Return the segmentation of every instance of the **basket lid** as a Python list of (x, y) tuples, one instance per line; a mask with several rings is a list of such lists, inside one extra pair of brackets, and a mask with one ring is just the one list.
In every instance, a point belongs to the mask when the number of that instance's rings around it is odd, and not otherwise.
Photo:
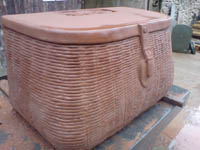
[(2, 20), (3, 26), (37, 39), (56, 43), (71, 44), (88, 44), (103, 43), (115, 41), (120, 40), (134, 36), (139, 35), (138, 24), (148, 23), (150, 25), (148, 27), (150, 32), (170, 27), (170, 20), (168, 16), (158, 13), (139, 9), (123, 7), (113, 7), (111, 8), (82, 9), (78, 10), (64, 11), (60, 11), (40, 13), (29, 14), (9, 15), (3, 16)]

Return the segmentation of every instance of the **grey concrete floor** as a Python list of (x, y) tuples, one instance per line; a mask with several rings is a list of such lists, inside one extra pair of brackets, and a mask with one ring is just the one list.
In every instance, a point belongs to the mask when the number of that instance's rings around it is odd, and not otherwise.
[(200, 52), (195, 55), (188, 54), (174, 53), (175, 75), (174, 84), (190, 90), (191, 94), (188, 103), (178, 115), (161, 134), (157, 139), (157, 140), (153, 149), (154, 150), (200, 150)]

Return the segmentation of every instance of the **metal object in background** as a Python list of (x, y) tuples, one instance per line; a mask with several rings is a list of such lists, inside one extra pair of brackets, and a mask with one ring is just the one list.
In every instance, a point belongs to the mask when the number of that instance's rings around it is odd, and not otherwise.
[[(163, 99), (150, 109), (142, 114), (134, 120), (128, 125), (116, 134), (108, 139), (103, 143), (95, 148), (94, 150), (148, 150), (153, 145), (156, 138), (160, 133), (175, 117), (180, 111), (188, 99), (190, 92), (187, 90), (177, 86), (172, 86), (169, 90), (167, 94)], [(0, 149), (5, 150), (12, 149), (29, 150), (27, 149), (42, 150), (56, 150), (52, 146), (39, 135), (20, 115), (13, 110), (8, 102), (7, 97), (3, 97), (2, 93), (0, 93), (0, 107), (1, 105), (0, 114), (0, 131)]]
[(162, 0), (148, 0), (147, 3), (147, 10), (155, 11), (160, 12), (161, 8)]
[(172, 3), (170, 15), (171, 19), (171, 31), (173, 31), (173, 29), (176, 25), (177, 23), (175, 18), (176, 6), (173, 4)]
[(172, 47), (173, 51), (177, 52), (181, 52), (186, 53), (189, 51), (191, 39), (192, 37), (192, 28), (186, 25), (180, 24), (175, 26), (172, 32)]
[(195, 55), (196, 54), (195, 43), (196, 42), (192, 41), (191, 40), (189, 50), (191, 50), (191, 54)]

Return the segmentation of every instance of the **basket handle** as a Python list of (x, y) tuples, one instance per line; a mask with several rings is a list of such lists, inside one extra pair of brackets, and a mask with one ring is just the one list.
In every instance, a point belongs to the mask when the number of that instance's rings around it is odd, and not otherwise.
[(146, 88), (150, 79), (153, 75), (154, 61), (154, 59), (152, 47), (150, 41), (149, 31), (148, 28), (148, 24), (140, 24), (139, 26), (140, 34), (141, 44), (142, 48), (143, 58), (140, 63), (141, 64), (140, 67), (140, 81), (142, 85), (142, 86)]

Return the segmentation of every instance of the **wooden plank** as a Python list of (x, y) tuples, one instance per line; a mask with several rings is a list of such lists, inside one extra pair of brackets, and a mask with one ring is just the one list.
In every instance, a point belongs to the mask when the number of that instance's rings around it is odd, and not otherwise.
[(24, 12), (27, 13), (27, 10), (28, 4), (27, 0), (24, 0)]
[(97, 0), (85, 0), (84, 3), (84, 8), (93, 8), (97, 7)]
[(64, 10), (65, 8), (65, 2), (64, 1), (60, 1), (56, 3), (56, 10)]
[(43, 10), (44, 12), (48, 11), (48, 3), (46, 2), (41, 2), (43, 5)]
[[(7, 14), (13, 14), (30, 13), (39, 12), (50, 11), (61, 10), (70, 9), (74, 9), (81, 8), (81, 5), (80, 0), (67, 0), (55, 2), (43, 2), (43, 0), (0, 0), (0, 32), (1, 34), (1, 16)], [(3, 50), (1, 39), (2, 39), (0, 34), (0, 72), (0, 77), (5, 76), (6, 76), (6, 69), (3, 64), (5, 64), (5, 52), (1, 50)]]
[(128, 7), (139, 8), (146, 9), (147, 4), (147, 0), (85, 0), (85, 8), (89, 8), (102, 7), (115, 7), (124, 6)]
[(115, 1), (117, 0), (103, 0), (103, 4), (102, 7), (111, 7), (115, 6)]
[(33, 12), (38, 12), (39, 10), (40, 5), (39, 7), (37, 1), (38, 0), (31, 0), (33, 1), (32, 5), (33, 3), (32, 8)]
[[(6, 0), (0, 0), (0, 27), (1, 25), (1, 16), (7, 13), (7, 10), (5, 4), (4, 6), (5, 2), (4, 1)], [(0, 40), (1, 42), (1, 38)]]
[(9, 0), (5, 1), (6, 3), (7, 10), (7, 14), (15, 14), (16, 13), (15, 9), (15, 5), (13, 0)]
[(33, 12), (42, 12), (41, 7), (41, 6), (38, 0), (33, 0), (33, 4), (32, 9), (33, 7)]
[(18, 14), (25, 13), (24, 9), (25, 11), (24, 6), (24, 0), (13, 0), (14, 2), (15, 11), (17, 12), (14, 12)]
[(47, 2), (48, 4), (48, 11), (51, 11), (55, 10), (55, 2), (51, 1), (53, 2)]
[(18, 1), (17, 0), (13, 0), (14, 3), (15, 13), (19, 14), (17, 13), (19, 13), (18, 10)]
[(163, 101), (164, 101), (171, 104), (181, 107), (185, 106), (190, 95), (190, 91), (188, 91), (188, 90), (175, 85), (174, 85), (170, 87), (166, 95), (162, 100)]
[(146, 7), (147, 0), (139, 0), (141, 1), (135, 0), (121, 0), (121, 1), (120, 5), (123, 6), (136, 8), (140, 8), (145, 9)]
[(49, 11), (61, 10), (68, 9), (76, 9), (81, 8), (81, 4), (80, 0), (67, 0), (55, 2), (43, 2), (43, 0), (0, 0), (0, 16), (3, 14), (11, 14), (28, 13), (38, 12)]
[(25, 13), (32, 13), (33, 12), (32, 9), (32, 0), (25, 0), (25, 5), (26, 5), (25, 9)]

